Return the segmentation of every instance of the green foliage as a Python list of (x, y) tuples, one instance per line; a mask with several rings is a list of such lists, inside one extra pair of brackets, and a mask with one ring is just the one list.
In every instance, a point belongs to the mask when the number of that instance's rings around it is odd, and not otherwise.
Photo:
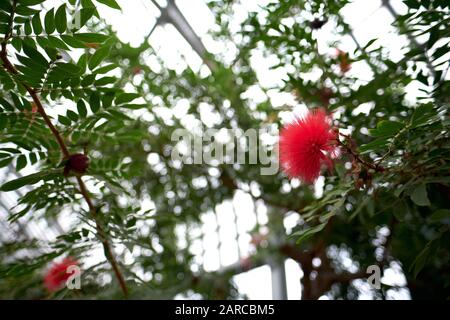
[[(51, 8), (45, 0), (0, 1), (0, 40), (3, 45), (0, 92), (0, 167), (28, 173), (1, 185), (1, 192), (22, 191), (22, 195), (9, 214), (8, 223), (19, 226), (42, 218), (52, 226), (63, 214), (73, 218), (69, 230), (45, 244), (28, 238), (0, 245), (0, 298), (43, 298), (42, 273), (49, 262), (61, 256), (71, 255), (82, 261), (103, 245), (104, 260), (84, 270), (87, 281), (81, 293), (84, 297), (121, 298), (120, 287), (110, 265), (112, 258), (105, 248), (105, 242), (125, 248), (116, 255), (133, 298), (172, 298), (179, 293), (196, 292), (207, 298), (234, 298), (239, 295), (230, 281), (231, 273), (193, 272), (194, 258), (190, 250), (179, 246), (176, 228), (198, 226), (202, 215), (233, 196), (236, 190), (256, 186), (261, 195), (249, 194), (275, 211), (272, 218), (290, 211), (300, 215), (299, 223), (284, 240), (308, 255), (319, 250), (342, 248), (361, 269), (374, 263), (386, 266), (395, 260), (401, 264), (413, 297), (419, 297), (426, 288), (433, 288), (436, 297), (443, 298), (443, 285), (450, 282), (448, 269), (450, 164), (447, 63), (442, 61), (449, 48), (448, 5), (445, 1), (403, 1), (409, 8), (407, 14), (397, 17), (395, 24), (400, 33), (414, 37), (428, 35), (425, 45), (407, 47), (404, 60), (390, 61), (387, 48), (379, 47), (376, 38), (349, 53), (352, 62), (364, 62), (373, 72), (371, 80), (363, 83), (355, 76), (336, 72), (337, 58), (318, 53), (318, 33), (309, 27), (310, 21), (298, 12), (326, 17), (335, 28), (335, 47), (342, 37), (352, 33), (339, 11), (349, 1), (276, 1), (249, 15), (237, 30), (230, 27), (228, 19), (233, 13), (233, 1), (208, 1), (219, 30), (211, 35), (226, 43), (235, 42), (238, 53), (232, 62), (225, 56), (205, 57), (215, 65), (210, 74), (202, 77), (189, 68), (176, 72), (164, 66), (147, 41), (137, 48), (121, 42), (97, 12), (98, 4), (121, 10), (116, 0), (65, 1)], [(294, 92), (299, 102), (311, 108), (322, 106), (339, 115), (335, 121), (341, 129), (349, 129), (357, 153), (373, 167), (366, 167), (346, 153), (335, 163), (335, 170), (325, 172), (324, 196), (317, 197), (312, 186), (291, 184), (282, 173), (272, 176), (260, 176), (260, 165), (192, 165), (175, 163), (169, 156), (174, 146), (170, 138), (173, 131), (183, 126), (183, 121), (171, 109), (183, 99), (189, 102), (188, 116), (201, 123), (200, 105), (207, 102), (219, 119), (214, 128), (281, 128), (279, 115), (290, 107), (273, 107), (269, 97), (269, 91)], [(287, 72), (283, 83), (274, 88), (263, 87), (250, 60), (255, 49), (277, 58), (271, 69), (282, 68)], [(48, 121), (52, 123), (70, 154), (85, 153), (91, 158), (88, 170), (82, 177), (63, 174), (68, 159)], [(405, 97), (406, 86), (412, 82), (421, 83), (424, 96), (411, 104)], [(351, 297), (351, 288), (336, 280), (338, 293), (329, 288), (320, 293), (346, 298)], [(85, 180), (94, 209), (88, 206), (77, 179)], [(376, 244), (381, 227), (388, 227), (391, 239), (382, 244)], [(266, 98), (261, 102), (245, 93), (256, 86)], [(157, 73), (144, 62), (151, 55), (162, 67)], [(333, 272), (345, 271), (338, 258), (329, 258)], [(76, 298), (75, 294), (64, 289), (52, 297)], [(302, 76), (320, 69), (322, 75), (314, 81)], [(270, 247), (260, 255), (280, 255), (279, 249)], [(192, 181), (200, 177), (206, 181), (206, 187), (196, 187)], [(112, 275), (112, 282), (104, 285), (99, 279), (104, 274)], [(36, 96), (50, 117), (46, 120), (36, 103)], [(126, 254), (133, 254), (133, 265), (121, 263)], [(356, 113), (355, 108), (370, 103), (367, 113)], [(25, 260), (20, 254), (27, 247), (34, 254)], [(273, 234), (279, 224), (271, 220), (269, 228)], [(157, 165), (148, 163), (149, 155), (158, 158)], [(161, 109), (172, 112), (169, 120), (162, 115)], [(142, 204), (150, 199), (155, 208), (149, 209)], [(73, 18), (78, 11), (81, 25), (75, 25)], [(323, 99), (324, 89), (330, 90), (331, 99)], [(150, 280), (139, 277), (142, 272), (151, 274)], [(384, 249), (382, 258), (376, 255), (377, 249)], [(5, 56), (15, 69), (8, 68)], [(286, 23), (295, 16), (293, 25)], [(287, 184), (290, 192), (282, 191)]]

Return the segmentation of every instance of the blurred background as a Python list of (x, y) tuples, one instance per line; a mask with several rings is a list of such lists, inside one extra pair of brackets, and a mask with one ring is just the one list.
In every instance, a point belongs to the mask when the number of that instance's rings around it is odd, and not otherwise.
[[(273, 126), (273, 132), (309, 108), (323, 106), (335, 110), (335, 118), (343, 120), (342, 132), (365, 135), (371, 124), (364, 118), (380, 105), (400, 100), (404, 109), (433, 99), (431, 94), (424, 94), (425, 85), (419, 81), (403, 81), (399, 90), (394, 79), (390, 84), (377, 79), (384, 62), (403, 63), (411, 47), (429, 40), (426, 33), (412, 37), (400, 29), (393, 21), (409, 12), (407, 1), (288, 1), (250, 0), (240, 1), (166, 0), (118, 0), (121, 11), (99, 4), (100, 21), (90, 26), (93, 31), (105, 28), (118, 39), (110, 58), (122, 67), (115, 74), (125, 88), (142, 93), (153, 110), (134, 110), (129, 115), (142, 121), (129, 130), (148, 130), (151, 136), (137, 148), (124, 140), (113, 146), (98, 146), (97, 151), (104, 154), (122, 151), (128, 158), (127, 162), (140, 162), (131, 175), (124, 178), (125, 188), (132, 191), (131, 195), (112, 195), (104, 201), (116, 204), (125, 211), (138, 204), (140, 212), (149, 212), (152, 219), (137, 219), (129, 228), (137, 236), (132, 240), (121, 237), (114, 244), (121, 262), (139, 281), (151, 283), (152, 292), (140, 296), (150, 298), (200, 299), (205, 298), (296, 299), (412, 299), (404, 263), (412, 258), (397, 258), (393, 253), (409, 246), (408, 238), (402, 239), (405, 244), (389, 251), (389, 258), (383, 266), (382, 289), (372, 289), (363, 273), (368, 265), (377, 264), (384, 259), (393, 227), (389, 219), (378, 219), (370, 205), (360, 208), (359, 204), (366, 200), (358, 197), (339, 206), (347, 217), (367, 212), (370, 221), (335, 222), (335, 237), (317, 235), (298, 247), (292, 234), (308, 222), (298, 209), (325, 199), (333, 190), (343, 195), (331, 173), (325, 172), (313, 186), (306, 186), (296, 179), (289, 180), (281, 175), (264, 177), (258, 176), (258, 166), (242, 165), (178, 165), (165, 158), (172, 128), (213, 128)], [(31, 190), (26, 187), (18, 191), (0, 194), (0, 239), (5, 245), (20, 241), (32, 241), (35, 245), (16, 251), (9, 259), (28, 259), (53, 250), (50, 244), (59, 241), (61, 236), (83, 226), (71, 209), (31, 213), (10, 223), (7, 217), (19, 198)], [(104, 259), (101, 246), (96, 244), (86, 253), (74, 252), (88, 273), (97, 269)], [(95, 281), (99, 287), (91, 290), (94, 297), (111, 297), (106, 289), (113, 279), (108, 272), (100, 272)], [(334, 64), (338, 49), (350, 55), (351, 67), (343, 80)], [(11, 165), (1, 169), (0, 184), (19, 176)], [(427, 69), (426, 62), (418, 62), (419, 71), (410, 65), (405, 73), (412, 77)], [(327, 56), (323, 62), (332, 74), (324, 78), (317, 56)], [(372, 98), (365, 99), (365, 92), (353, 93), (375, 80), (379, 82), (368, 89)], [(71, 50), (67, 57), (76, 61), (84, 51)], [(384, 207), (388, 201), (376, 205), (375, 211), (392, 212)], [(32, 165), (19, 172), (23, 176), (36, 170)], [(58, 6), (62, 1), (48, 1), (44, 5), (49, 8)], [(87, 184), (93, 190), (101, 190), (102, 186), (92, 181)], [(57, 118), (59, 110), (54, 107), (48, 112)], [(75, 104), (62, 100), (61, 104), (73, 109)], [(330, 96), (323, 98), (323, 87), (331, 91)], [(413, 251), (417, 254), (425, 242), (421, 241)], [(320, 27), (310, 25), (314, 21), (324, 22)], [(336, 170), (349, 168), (345, 161)], [(375, 101), (379, 96), (384, 96), (384, 101)], [(352, 115), (357, 118), (352, 128)], [(66, 291), (60, 297), (70, 297)], [(448, 64), (439, 65), (444, 71)], [(368, 50), (375, 43), (376, 50)]]

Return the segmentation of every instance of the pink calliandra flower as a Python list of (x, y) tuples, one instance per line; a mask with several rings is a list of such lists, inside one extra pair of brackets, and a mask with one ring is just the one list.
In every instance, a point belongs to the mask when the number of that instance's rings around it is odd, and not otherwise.
[(70, 277), (71, 273), (68, 273), (67, 270), (70, 266), (74, 265), (78, 265), (77, 261), (70, 257), (66, 257), (63, 261), (59, 263), (55, 263), (46, 274), (44, 278), (44, 284), (49, 292), (54, 292), (60, 290), (64, 285), (67, 279)]
[(291, 178), (296, 177), (307, 183), (312, 183), (318, 178), (322, 164), (326, 164), (329, 169), (333, 167), (332, 159), (336, 158), (339, 154), (339, 149), (337, 145), (337, 129), (331, 128), (331, 119), (324, 111), (320, 109), (315, 111), (311, 111), (305, 116), (301, 118), (296, 118), (295, 121), (285, 126), (280, 133), (279, 147), (280, 161), (282, 168)]

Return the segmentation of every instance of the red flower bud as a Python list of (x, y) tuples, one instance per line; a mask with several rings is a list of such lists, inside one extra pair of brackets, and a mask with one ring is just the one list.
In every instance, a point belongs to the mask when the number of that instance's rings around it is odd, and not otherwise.
[(64, 169), (64, 173), (66, 176), (72, 171), (76, 174), (85, 174), (89, 166), (89, 159), (86, 155), (79, 153), (76, 154), (72, 154), (67, 161)]

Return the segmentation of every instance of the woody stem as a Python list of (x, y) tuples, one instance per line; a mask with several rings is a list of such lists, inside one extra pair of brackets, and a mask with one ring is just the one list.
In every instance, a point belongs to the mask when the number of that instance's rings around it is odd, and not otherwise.
[[(367, 161), (362, 158), (358, 152), (356, 152), (352, 146), (337, 139), (337, 143), (358, 162), (365, 166), (367, 168), (372, 169), (376, 171), (381, 171), (382, 169), (380, 166), (373, 163)], [(340, 133), (338, 134), (346, 138), (350, 143), (351, 145), (351, 139), (352, 138), (347, 135)]]

